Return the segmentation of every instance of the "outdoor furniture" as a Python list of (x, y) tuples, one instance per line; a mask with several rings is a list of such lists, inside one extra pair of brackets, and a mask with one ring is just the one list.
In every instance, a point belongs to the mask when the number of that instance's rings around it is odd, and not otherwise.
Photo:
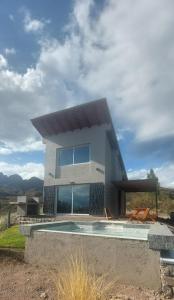
[(150, 208), (135, 208), (131, 214), (129, 216), (129, 220), (133, 220), (142, 221), (142, 222), (150, 220), (151, 221), (155, 222), (157, 218), (157, 214), (151, 213), (150, 212)]

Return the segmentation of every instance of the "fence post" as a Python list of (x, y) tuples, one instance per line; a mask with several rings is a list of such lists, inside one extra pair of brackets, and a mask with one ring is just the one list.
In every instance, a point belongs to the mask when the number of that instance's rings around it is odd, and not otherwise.
[(10, 221), (11, 214), (11, 207), (9, 206), (7, 220), (7, 228), (9, 228), (11, 224), (11, 221), (10, 223), (11, 220)]

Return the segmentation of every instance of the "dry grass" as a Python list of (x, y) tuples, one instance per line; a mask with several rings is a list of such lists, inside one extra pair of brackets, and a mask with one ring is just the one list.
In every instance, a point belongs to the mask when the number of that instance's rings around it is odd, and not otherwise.
[(58, 280), (56, 284), (58, 295), (58, 300), (102, 300), (106, 299), (106, 295), (110, 288), (111, 288), (111, 284), (106, 284), (103, 277), (97, 277), (94, 273), (89, 271), (87, 264), (84, 259), (82, 255), (78, 255), (70, 258), (67, 268), (60, 274)]

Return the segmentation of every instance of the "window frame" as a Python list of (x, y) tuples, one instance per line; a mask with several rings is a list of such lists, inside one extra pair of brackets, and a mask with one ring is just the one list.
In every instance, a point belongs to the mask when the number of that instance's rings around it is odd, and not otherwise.
[[(62, 148), (57, 148), (56, 151), (56, 166), (64, 167), (68, 166), (73, 165), (74, 161), (74, 151), (73, 147), (66, 147)], [(72, 161), (73, 163), (72, 164), (68, 164), (62, 165), (60, 163), (60, 154), (62, 150), (69, 150), (67, 149), (72, 149)]]
[[(77, 184), (69, 184), (56, 186), (55, 199), (55, 214), (58, 215), (88, 215), (91, 213), (77, 213), (75, 212), (74, 214), (74, 187), (79, 186), (83, 186), (85, 185), (89, 187), (89, 208), (90, 206), (90, 183), (79, 183)], [(58, 210), (59, 188), (61, 187), (71, 187), (71, 211), (70, 213), (64, 212), (66, 213), (56, 211)]]
[[(90, 143), (87, 143), (78, 145), (74, 146), (71, 146), (59, 148), (56, 148), (56, 168), (57, 166), (61, 167), (65, 167), (77, 165), (84, 164), (89, 164), (91, 161), (91, 145)], [(77, 163), (74, 162), (74, 156), (75, 150), (76, 148), (85, 147), (83, 146), (88, 146), (89, 148), (89, 161), (85, 162), (81, 162)], [(60, 152), (66, 149), (72, 149), (73, 151), (72, 150), (73, 156), (73, 163), (71, 164), (61, 165), (60, 162)]]

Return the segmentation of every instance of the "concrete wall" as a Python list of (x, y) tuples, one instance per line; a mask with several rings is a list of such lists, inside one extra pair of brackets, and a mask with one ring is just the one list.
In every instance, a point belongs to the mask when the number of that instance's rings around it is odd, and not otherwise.
[(119, 158), (119, 153), (117, 149), (111, 145), (110, 141), (109, 140), (108, 135), (106, 135), (105, 139), (105, 143), (106, 153), (105, 151), (106, 158), (105, 156), (106, 164), (106, 183), (115, 180), (120, 181), (118, 180), (122, 180), (122, 175), (123, 173), (121, 165)]
[[(80, 130), (77, 130), (60, 134), (56, 136), (52, 136), (44, 140), (46, 144), (45, 167), (45, 175), (44, 184), (45, 186), (58, 185), (71, 184), (71, 182), (80, 183), (86, 183), (105, 182), (105, 135), (109, 125), (104, 125), (100, 126), (94, 126), (91, 128), (84, 128)], [(91, 162), (77, 165), (67, 166), (56, 166), (56, 149), (59, 148), (74, 146), (83, 144), (90, 143), (91, 153)]]
[(27, 214), (27, 205), (25, 203), (21, 203), (23, 204), (17, 205), (17, 215), (22, 216), (26, 216)]
[(25, 203), (27, 202), (27, 196), (25, 195), (23, 196), (17, 196), (17, 202), (20, 203), (18, 202), (22, 203), (20, 202)]
[(147, 241), (130, 240), (114, 238), (108, 238), (92, 236), (75, 235), (59, 233), (33, 231), (31, 237), (27, 238), (25, 253), (25, 259), (27, 263), (57, 266), (58, 270), (62, 270), (68, 258), (73, 254), (79, 253), (79, 250), (83, 252), (88, 264), (90, 268), (100, 275), (107, 275), (109, 280), (119, 282), (125, 284), (130, 284), (142, 287), (145, 287), (158, 290), (161, 286), (160, 277), (160, 256), (159, 251), (156, 251), (149, 249)]
[[(117, 181), (122, 180), (122, 176), (123, 172), (119, 158), (119, 153), (117, 149), (112, 146), (109, 140), (108, 135), (106, 135), (105, 142), (105, 149), (106, 147), (105, 156), (105, 162), (106, 160), (105, 167), (105, 207), (108, 207), (114, 216), (118, 216), (119, 215), (118, 206), (118, 197), (119, 195), (117, 190), (113, 184), (112, 181)], [(124, 201), (124, 197), (122, 200)]]

